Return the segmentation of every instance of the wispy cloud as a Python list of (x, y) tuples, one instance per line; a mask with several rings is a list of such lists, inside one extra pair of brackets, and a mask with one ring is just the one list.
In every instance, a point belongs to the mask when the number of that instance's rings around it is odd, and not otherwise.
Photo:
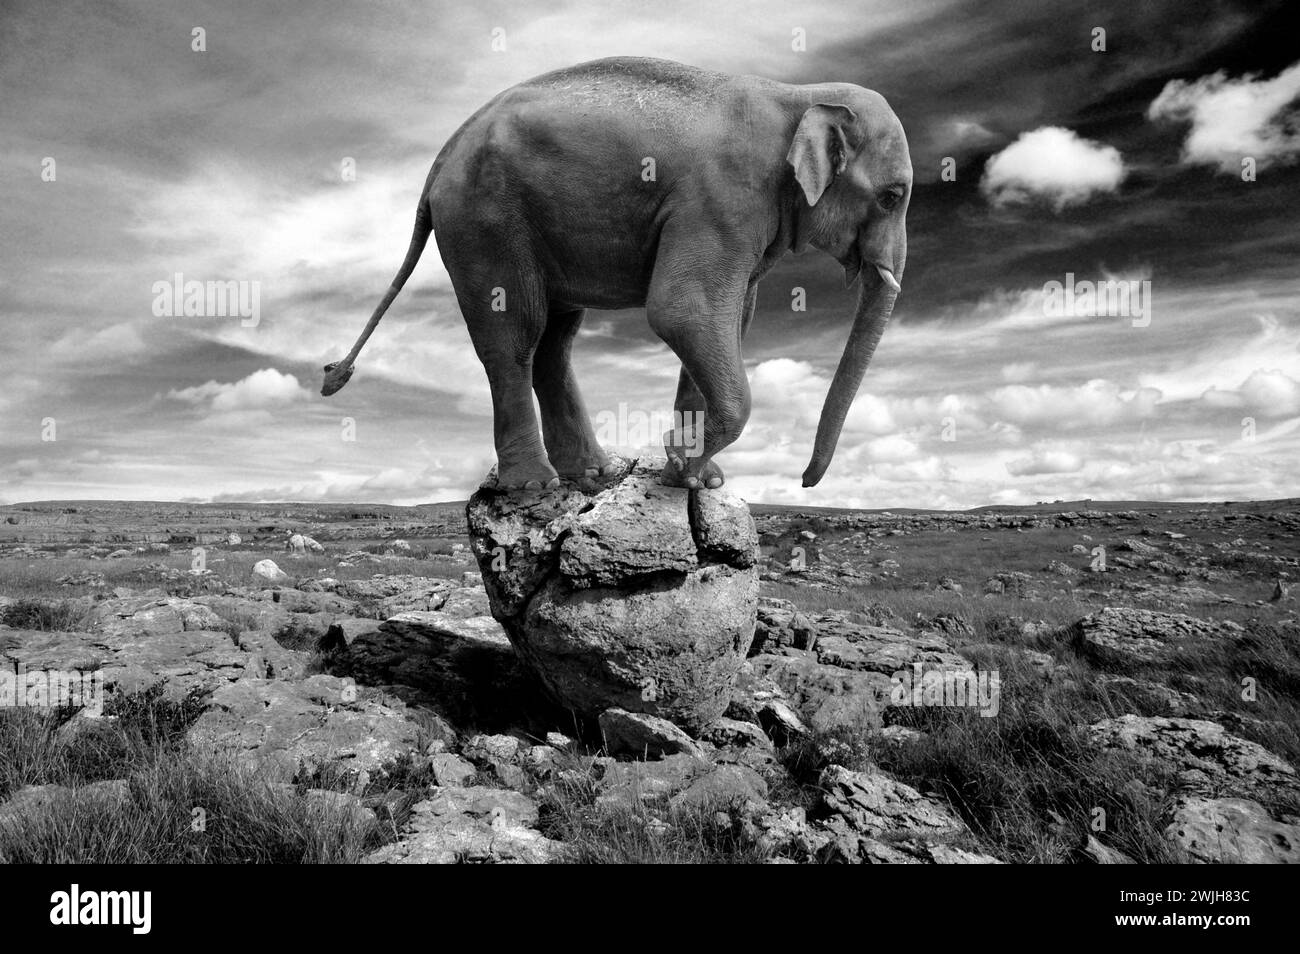
[[(910, 210), (908, 283), (826, 477), (816, 489), (798, 486), (853, 307), (836, 263), (812, 253), (784, 260), (764, 281), (746, 349), (755, 406), (743, 438), (718, 461), (749, 499), (812, 505), (959, 506), (1083, 496), (1219, 498), (1293, 495), (1300, 462), (1300, 247), (1290, 213), (1300, 199), (1291, 113), (1300, 66), (1274, 40), (1273, 4), (1226, 2), (1206, 11), (1171, 0), (1085, 9), (1066, 3), (865, 2), (850, 9), (837, 0), (625, 3), (567, 0), (542, 7), (492, 0), (468, 6), (442, 0), (362, 6), (340, 0), (290, 4), (53, 4), (15, 0), (0, 24), (0, 323), (0, 498), (90, 497), (353, 500), (407, 502), (465, 497), (493, 462), (489, 392), (434, 244), (366, 350), (350, 387), (327, 402), (317, 395), (321, 365), (348, 349), (404, 256), (419, 188), (442, 142), (481, 104), (509, 85), (550, 69), (606, 55), (649, 55), (792, 82), (850, 81), (884, 92), (908, 129), (918, 186)], [(654, 413), (669, 411), (679, 366), (637, 311), (589, 313), (574, 361), (592, 415), (626, 406)], [(260, 282), (261, 320), (154, 317), (152, 284), (180, 273), (190, 280)], [(1094, 312), (1047, 314), (1042, 289), (1066, 276), (1151, 281), (1150, 327)], [(1268, 173), (1251, 185), (1206, 170), (1235, 171), (1246, 152)], [(1115, 49), (1095, 54), (1086, 41), (1101, 16)], [(207, 52), (190, 49), (192, 27), (207, 28)], [(809, 311), (791, 312), (793, 287), (805, 289)], [(56, 159), (55, 180), (41, 179), (43, 158)], [(492, 50), (493, 29), (504, 30), (505, 50)]]

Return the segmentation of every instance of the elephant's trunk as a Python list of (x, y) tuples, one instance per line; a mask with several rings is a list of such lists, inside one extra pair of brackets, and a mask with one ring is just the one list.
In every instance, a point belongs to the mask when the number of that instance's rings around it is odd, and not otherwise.
[(846, 417), (864, 375), (891, 315), (900, 288), (893, 274), (879, 267), (879, 282), (864, 281), (861, 287), (854, 324), (825, 401), (817, 429), (812, 457), (801, 479), (804, 487), (815, 486), (823, 476), (833, 456)]

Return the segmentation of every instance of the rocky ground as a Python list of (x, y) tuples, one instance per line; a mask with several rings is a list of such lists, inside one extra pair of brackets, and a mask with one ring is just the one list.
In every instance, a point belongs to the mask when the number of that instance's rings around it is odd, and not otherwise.
[[(106, 718), (12, 706), (0, 712), (0, 856), (19, 861), (53, 839), (50, 818), (62, 813), (92, 828), (151, 806), (148, 760), (100, 758), (55, 771), (29, 741), (37, 718), (43, 747), (85, 747), (87, 738), (137, 724), (141, 704), (170, 721), (169, 753), (213, 759), (354, 832), (342, 859), (377, 863), (607, 861), (685, 861), (911, 863), (1300, 861), (1300, 783), (1292, 766), (1300, 751), (1300, 623), (1291, 584), (1300, 570), (1300, 504), (1067, 504), (962, 513), (799, 511), (755, 506), (761, 587), (756, 633), (722, 716), (687, 733), (670, 721), (616, 707), (585, 721), (551, 702), (494, 617), (467, 541), (464, 507), (386, 508), (81, 503), (0, 507), (0, 659), (5, 670), (102, 672)], [(901, 677), (929, 672), (969, 679), (970, 705), (898, 691)], [(47, 856), (108, 861), (103, 840)], [(995, 692), (975, 706), (977, 685)]]

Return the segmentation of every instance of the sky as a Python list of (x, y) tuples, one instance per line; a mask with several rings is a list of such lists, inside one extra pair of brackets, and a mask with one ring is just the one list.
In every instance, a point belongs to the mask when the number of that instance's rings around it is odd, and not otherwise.
[[(351, 384), (329, 400), (319, 397), (320, 368), (349, 349), (404, 256), (420, 186), (442, 144), (475, 109), (506, 87), (553, 69), (612, 55), (652, 56), (791, 83), (852, 82), (883, 93), (907, 131), (915, 174), (903, 295), (852, 409), (831, 468), (817, 488), (800, 487), (822, 402), (848, 332), (854, 300), (839, 265), (816, 249), (788, 257), (764, 279), (744, 354), (755, 402), (742, 438), (718, 457), (730, 487), (752, 502), (818, 506), (959, 508), (1060, 499), (1242, 500), (1300, 496), (1300, 60), (1280, 2), (985, 2), (846, 0), (674, 0), (175, 2), (0, 0), (0, 502), (57, 499), (423, 503), (466, 498), (494, 462), (489, 395), (434, 242), (363, 353)], [(638, 312), (589, 311), (575, 350), (575, 370), (601, 436), (629, 451), (670, 411), (679, 364)], [(190, 316), (173, 308), (177, 275), (244, 294)], [(1083, 292), (1094, 282), (1126, 282), (1130, 305), (1089, 303)]]

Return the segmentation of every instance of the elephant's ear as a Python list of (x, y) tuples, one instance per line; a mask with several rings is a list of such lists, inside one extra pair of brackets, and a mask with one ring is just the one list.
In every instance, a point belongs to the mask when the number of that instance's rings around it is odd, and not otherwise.
[(801, 187), (810, 206), (815, 205), (833, 180), (847, 165), (849, 149), (845, 128), (856, 119), (855, 113), (846, 106), (821, 103), (812, 106), (805, 111), (795, 133), (787, 155), (787, 162), (793, 167), (796, 179)]

